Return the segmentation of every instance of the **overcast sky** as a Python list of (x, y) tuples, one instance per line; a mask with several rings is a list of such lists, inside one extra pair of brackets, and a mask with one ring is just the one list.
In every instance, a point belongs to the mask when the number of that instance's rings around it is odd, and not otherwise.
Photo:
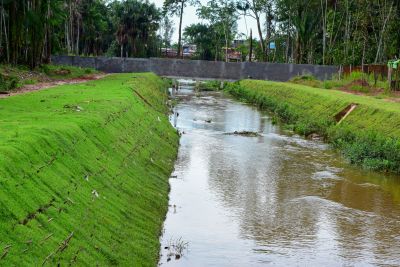
[[(196, 14), (196, 8), (188, 6), (189, 7), (186, 7), (184, 11), (183, 22), (182, 32), (185, 27), (193, 23), (202, 22), (198, 18)], [(253, 37), (256, 38), (258, 37), (257, 29), (255, 20), (249, 17), (246, 18), (247, 22), (247, 26), (249, 33), (251, 27), (253, 31)], [(173, 37), (173, 42), (177, 42), (178, 40), (178, 33), (179, 19), (176, 15), (173, 19), (175, 25), (174, 26), (175, 29)], [(246, 25), (245, 21), (242, 15), (240, 19), (238, 22), (238, 32), (241, 33), (246, 34)], [(148, 0), (151, 2), (155, 3), (157, 7), (162, 7), (163, 5), (164, 0)], [(205, 4), (207, 3), (207, 0), (201, 0), (202, 3)]]

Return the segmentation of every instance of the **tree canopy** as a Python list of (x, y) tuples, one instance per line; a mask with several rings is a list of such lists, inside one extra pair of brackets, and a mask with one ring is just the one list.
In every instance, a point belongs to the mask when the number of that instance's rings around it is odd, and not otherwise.
[[(237, 32), (237, 22), (240, 17), (256, 20), (256, 29), (252, 29), (255, 37), (253, 44), (257, 60), (262, 61), (317, 64), (356, 65), (375, 63), (383, 63), (400, 56), (400, 2), (396, 0), (222, 0), (211, 1), (183, 0), (165, 0), (163, 9), (146, 0), (0, 0), (0, 62), (14, 64), (25, 64), (33, 68), (39, 64), (49, 62), (51, 54), (100, 55), (128, 57), (159, 57), (163, 48), (172, 46), (177, 42), (178, 57), (182, 47), (182, 33), (185, 41), (196, 44), (198, 48), (197, 58), (209, 60), (226, 60), (223, 55), (223, 48), (231, 47), (234, 39), (242, 39), (241, 50), (248, 51), (250, 44), (247, 30), (244, 36)], [(185, 9), (188, 5), (195, 6), (202, 21), (182, 29), (183, 16)], [(176, 41), (171, 39), (174, 27), (170, 17), (179, 16), (179, 25), (176, 25), (179, 37)]]

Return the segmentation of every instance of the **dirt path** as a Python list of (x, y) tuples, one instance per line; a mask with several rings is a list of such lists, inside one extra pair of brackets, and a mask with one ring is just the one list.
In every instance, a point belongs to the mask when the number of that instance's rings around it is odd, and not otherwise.
[(105, 77), (109, 75), (110, 74), (96, 74), (92, 75), (89, 75), (78, 78), (69, 79), (52, 81), (50, 82), (44, 82), (31, 85), (26, 85), (6, 94), (0, 94), (0, 98), (4, 98), (16, 95), (28, 93), (30, 92), (42, 90), (61, 85), (70, 84), (77, 84), (82, 83), (93, 80), (97, 80)]

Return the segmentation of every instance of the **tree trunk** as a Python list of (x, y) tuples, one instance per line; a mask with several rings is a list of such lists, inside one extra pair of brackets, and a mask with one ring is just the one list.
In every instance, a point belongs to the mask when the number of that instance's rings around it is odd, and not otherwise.
[(289, 57), (290, 41), (290, 28), (291, 22), (291, 18), (289, 15), (289, 21), (287, 29), (287, 34), (286, 49), (286, 63), (289, 63)]
[(255, 11), (255, 14), (257, 25), (258, 32), (260, 40), (260, 45), (261, 49), (263, 52), (262, 61), (264, 61), (264, 53), (265, 49), (263, 36), (261, 27), (260, 23), (260, 19), (257, 13)]
[(269, 5), (268, 8), (266, 12), (266, 28), (267, 30), (265, 44), (265, 50), (264, 52), (266, 61), (269, 61), (269, 48), (270, 50), (269, 44), (271, 40), (272, 32), (272, 18), (271, 9)]
[(47, 16), (46, 31), (46, 39), (45, 37), (46, 42), (45, 47), (46, 47), (45, 52), (46, 50), (45, 57), (45, 63), (49, 64), (51, 60), (51, 32), (49, 20), (50, 20), (51, 11), (50, 4), (50, 0), (48, 0), (47, 5), (47, 13), (46, 18)]
[(325, 61), (326, 45), (326, 34), (327, 16), (327, 0), (325, 0), (325, 8), (324, 5), (323, 0), (321, 0), (322, 18), (323, 36), (323, 51), (322, 64), (325, 65)]
[(77, 32), (76, 47), (76, 52), (75, 52), (78, 57), (79, 55), (79, 47), (80, 31), (80, 22), (78, 17), (77, 22)]
[(228, 62), (228, 35), (226, 25), (227, 24), (223, 23), (224, 27), (224, 31), (225, 43), (225, 62)]
[(183, 52), (181, 56), (182, 45), (181, 43), (182, 35), (182, 26), (183, 14), (185, 1), (183, 0), (182, 1), (180, 13), (179, 31), (178, 43), (177, 56), (178, 58), (182, 57), (183, 59)]
[(298, 33), (297, 32), (296, 41), (296, 47), (295, 52), (296, 62), (297, 64), (301, 64), (302, 57), (301, 53), (302, 55), (301, 43), (300, 38)]
[(381, 50), (382, 44), (383, 39), (387, 23), (391, 15), (393, 7), (393, 5), (391, 2), (389, 12), (387, 16), (384, 21), (381, 32), (380, 33), (379, 41), (375, 58), (375, 63), (377, 63), (378, 62)]
[(252, 60), (253, 50), (253, 42), (252, 33), (252, 29), (250, 29), (250, 45), (249, 58), (249, 62), (253, 61)]
[(11, 59), (11, 63), (15, 65), (16, 63), (17, 65), (17, 53), (19, 40), (18, 42), (17, 37), (17, 10), (17, 4), (16, 0), (11, 2), (10, 15), (10, 19), (9, 23), (10, 31), (10, 41)]
[[(2, 20), (4, 27), (4, 34), (6, 46), (6, 55), (7, 63), (11, 62), (10, 61), (9, 43), (8, 38), (8, 33), (7, 35), (8, 29), (7, 31), (7, 26), (5, 18), (4, 9), (2, 13), (2, 18), (0, 18), (0, 20)], [(2, 6), (3, 4), (3, 0), (2, 1)]]

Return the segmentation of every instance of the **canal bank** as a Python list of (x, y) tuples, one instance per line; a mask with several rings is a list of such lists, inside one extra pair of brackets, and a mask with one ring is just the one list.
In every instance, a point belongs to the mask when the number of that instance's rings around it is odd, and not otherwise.
[(72, 265), (83, 266), (108, 266), (112, 265), (131, 266), (153, 266), (157, 263), (159, 252), (159, 237), (167, 209), (169, 187), (168, 180), (176, 158), (179, 137), (168, 121), (167, 96), (165, 92), (166, 84), (154, 74), (121, 74), (108, 76), (100, 80), (80, 84), (66, 85), (31, 93), (0, 99), (0, 181), (1, 185), (0, 204), (0, 233), (1, 237), (0, 266)]
[(351, 162), (369, 169), (400, 173), (400, 104), (391, 102), (384, 99), (350, 94), (338, 91), (321, 89), (288, 83), (282, 83), (266, 81), (246, 80), (235, 83), (229, 84), (226, 90), (231, 94), (248, 102), (255, 104), (261, 108), (271, 111), (292, 129), (305, 136), (313, 136), (318, 135), (323, 137), (341, 151)]
[[(241, 103), (220, 92), (197, 92), (192, 88), (184, 87), (175, 94), (180, 100), (175, 108), (175, 115), (170, 118), (182, 134), (179, 153), (174, 172), (170, 180), (171, 188), (169, 208), (161, 241), (161, 266), (191, 266), (195, 267), (212, 266), (224, 267), (249, 266), (400, 266), (398, 255), (400, 248), (400, 185), (398, 177), (363, 170), (346, 162), (338, 153), (320, 140), (309, 140), (275, 124), (270, 114), (259, 110), (254, 106)], [(243, 135), (246, 130), (257, 134)]]

